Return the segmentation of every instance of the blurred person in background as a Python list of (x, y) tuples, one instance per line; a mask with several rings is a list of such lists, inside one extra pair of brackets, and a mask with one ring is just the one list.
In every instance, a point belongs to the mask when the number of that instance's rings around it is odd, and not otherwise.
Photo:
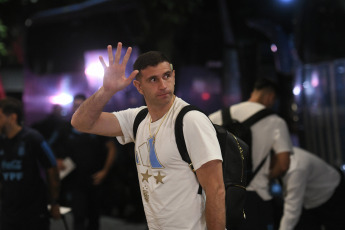
[[(71, 126), (69, 121), (64, 126), (59, 129), (59, 133), (55, 143), (52, 143), (58, 159), (60, 170), (65, 168), (64, 159), (70, 158), (75, 165), (75, 169), (62, 180), (63, 184), (63, 194), (65, 202), (72, 208), (74, 230), (98, 230), (103, 200), (105, 186), (104, 182), (109, 173), (114, 161), (116, 153), (116, 146), (112, 139), (101, 136), (80, 132)], [(74, 98), (72, 110), (74, 111), (85, 101), (86, 97), (84, 94), (77, 94)]]
[[(298, 147), (293, 147), (293, 153), (290, 157), (291, 161), (290, 167), (286, 174), (282, 178), (284, 202), (283, 211), (283, 215), (280, 224), (279, 230), (322, 230), (345, 230), (345, 220), (344, 216), (345, 210), (345, 185), (343, 173), (338, 169), (330, 165), (320, 158), (308, 151)], [(273, 156), (272, 161), (276, 159)]]
[[(252, 138), (251, 149), (252, 171), (255, 171), (260, 165), (262, 166), (257, 173), (252, 179), (247, 186), (247, 196), (245, 206), (245, 212), (247, 220), (240, 228), (242, 230), (265, 230), (274, 228), (274, 207), (273, 198), (269, 191), (270, 180), (278, 177), (282, 175), (288, 170), (290, 161), (290, 154), (292, 151), (292, 145), (288, 128), (286, 123), (282, 118), (275, 114), (271, 114), (258, 121), (250, 127)], [(260, 78), (255, 83), (254, 88), (249, 99), (246, 101), (230, 106), (229, 109), (232, 119), (242, 122), (256, 113), (266, 108), (272, 108), (278, 95), (278, 87), (276, 83), (270, 79), (266, 78)], [(221, 109), (209, 115), (213, 123), (224, 126)], [(273, 150), (276, 161), (270, 168), (270, 159)]]
[[(60, 183), (54, 155), (49, 146), (40, 133), (28, 127), (22, 126), (22, 121), (23, 115), (21, 102), (16, 99), (10, 98), (0, 99), (0, 128), (2, 136), (0, 138), (0, 163), (2, 190), (1, 193), (2, 200), (1, 207), (1, 230), (25, 230), (29, 229), (42, 230), (48, 230), (50, 223), (50, 216), (56, 219), (60, 219), (60, 214), (58, 200)], [(48, 210), (48, 204), (50, 204), (50, 214)]]
[(62, 110), (63, 110), (62, 106), (58, 104), (53, 104), (52, 107), (51, 113), (49, 114), (43, 119), (31, 125), (32, 128), (35, 129), (41, 133), (48, 143), (50, 145), (55, 142), (56, 139), (58, 135), (58, 131), (65, 122), (64, 118), (62, 115)]

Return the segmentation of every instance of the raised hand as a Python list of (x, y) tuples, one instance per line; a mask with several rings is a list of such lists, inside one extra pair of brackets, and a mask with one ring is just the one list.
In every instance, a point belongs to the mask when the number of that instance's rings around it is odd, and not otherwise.
[(113, 94), (124, 89), (130, 84), (137, 74), (139, 72), (136, 70), (133, 71), (127, 79), (125, 73), (126, 66), (132, 51), (131, 47), (128, 48), (124, 57), (121, 64), (120, 62), (122, 46), (122, 44), (120, 41), (117, 45), (117, 49), (115, 55), (115, 60), (114, 58), (111, 45), (107, 46), (109, 62), (109, 66), (107, 66), (102, 56), (99, 57), (101, 63), (104, 69), (103, 87), (106, 92), (110, 92)]

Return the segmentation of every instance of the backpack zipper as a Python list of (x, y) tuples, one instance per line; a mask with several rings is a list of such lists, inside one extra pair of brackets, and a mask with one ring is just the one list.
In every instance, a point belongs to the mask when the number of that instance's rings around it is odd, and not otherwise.
[(232, 134), (232, 135), (236, 141), (238, 146), (239, 151), (240, 151), (242, 162), (242, 171), (241, 178), (241, 182), (243, 182), (244, 168), (244, 159), (243, 150), (238, 141), (235, 135)]

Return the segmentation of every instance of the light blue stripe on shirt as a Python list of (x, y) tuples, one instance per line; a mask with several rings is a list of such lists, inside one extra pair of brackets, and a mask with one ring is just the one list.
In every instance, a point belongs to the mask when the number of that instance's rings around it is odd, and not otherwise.
[(46, 154), (48, 158), (53, 166), (56, 166), (56, 160), (54, 155), (51, 149), (46, 141), (42, 141), (44, 142), (41, 142), (41, 146), (44, 151)]

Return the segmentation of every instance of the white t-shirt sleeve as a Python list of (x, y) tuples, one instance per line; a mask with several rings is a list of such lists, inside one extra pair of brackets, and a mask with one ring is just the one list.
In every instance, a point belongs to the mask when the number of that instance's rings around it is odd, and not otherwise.
[(276, 154), (278, 154), (282, 152), (292, 152), (292, 145), (289, 132), (287, 125), (283, 119), (279, 119), (278, 123), (277, 121), (277, 126), (274, 130), (273, 137), (274, 138), (273, 149), (274, 150)]
[(183, 123), (183, 131), (186, 144), (187, 150), (189, 154), (195, 170), (199, 168), (204, 164), (212, 160), (222, 160), (221, 150), (219, 144), (214, 127), (208, 117), (200, 112), (196, 111), (190, 111), (184, 116)]
[(219, 125), (223, 125), (222, 115), (221, 110), (219, 110), (209, 115), (210, 120), (215, 124)]
[(113, 112), (113, 113), (117, 118), (120, 124), (121, 129), (123, 134), (123, 136), (118, 136), (116, 137), (120, 144), (125, 144), (129, 143), (134, 142), (133, 126), (135, 118), (140, 111), (144, 108), (146, 108), (143, 106), (139, 108), (132, 108), (125, 110), (124, 110), (117, 112)]
[(299, 170), (294, 170), (283, 177), (283, 181), (284, 187), (284, 207), (283, 216), (281, 220), (279, 230), (293, 230), (299, 219), (302, 211), (303, 203), (303, 199), (304, 199), (307, 182), (307, 172)]

